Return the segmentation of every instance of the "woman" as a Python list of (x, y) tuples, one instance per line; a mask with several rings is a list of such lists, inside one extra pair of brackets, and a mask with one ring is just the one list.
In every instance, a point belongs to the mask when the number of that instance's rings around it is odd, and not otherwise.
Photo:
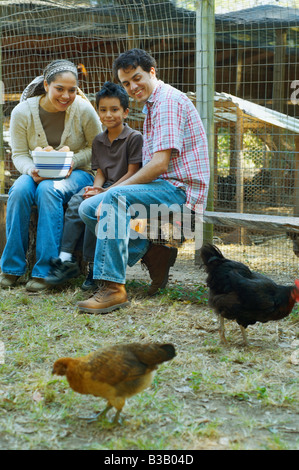
[[(94, 184), (90, 167), (92, 139), (102, 130), (98, 115), (88, 100), (79, 94), (77, 68), (73, 63), (65, 60), (57, 60), (47, 66), (42, 77), (38, 77), (26, 88), (19, 103), (12, 112), (10, 129), (13, 163), (21, 175), (10, 189), (7, 207), (6, 230), (6, 245), (1, 260), (0, 287), (13, 287), (17, 280), (26, 270), (26, 257), (31, 209), (32, 205), (36, 204), (38, 209), (38, 219), (36, 245), (36, 263), (32, 271), (32, 277), (25, 286), (28, 291), (39, 291), (48, 287), (44, 281), (50, 269), (49, 260), (58, 256), (61, 241), (64, 215), (63, 206), (76, 193), (86, 186)], [(45, 148), (49, 146), (57, 150), (66, 146), (74, 152), (71, 170), (65, 179), (46, 179), (39, 176), (30, 153), (37, 147)]]

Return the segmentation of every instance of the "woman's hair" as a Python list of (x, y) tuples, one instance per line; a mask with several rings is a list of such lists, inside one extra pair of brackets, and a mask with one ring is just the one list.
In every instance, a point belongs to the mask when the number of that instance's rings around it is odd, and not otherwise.
[(113, 74), (115, 79), (118, 80), (118, 70), (121, 69), (126, 70), (131, 68), (136, 69), (139, 65), (145, 72), (149, 72), (153, 66), (157, 72), (157, 65), (156, 61), (150, 54), (145, 51), (141, 49), (134, 48), (119, 55), (119, 57), (114, 61), (113, 66)]
[(122, 86), (119, 85), (111, 82), (105, 82), (102, 87), (100, 91), (96, 94), (96, 104), (97, 108), (98, 108), (100, 100), (103, 98), (110, 97), (114, 98), (114, 97), (119, 99), (121, 107), (125, 110), (128, 109), (129, 105), (129, 97), (127, 93)]
[(34, 96), (39, 96), (45, 93), (44, 84), (44, 80), (46, 80), (48, 84), (55, 80), (58, 75), (67, 72), (72, 72), (78, 82), (78, 71), (76, 66), (72, 62), (62, 59), (53, 61), (47, 65), (44, 71), (42, 76), (37, 77), (27, 86), (22, 95), (21, 100), (22, 101)]

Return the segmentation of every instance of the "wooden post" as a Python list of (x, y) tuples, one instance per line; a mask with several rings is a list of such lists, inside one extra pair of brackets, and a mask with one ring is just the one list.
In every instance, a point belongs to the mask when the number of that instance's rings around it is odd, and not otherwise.
[(295, 135), (295, 163), (294, 167), (295, 167), (294, 188), (294, 215), (295, 217), (299, 217), (299, 135)]
[(273, 109), (279, 112), (284, 113), (284, 106), (286, 102), (284, 94), (285, 86), (285, 73), (286, 53), (287, 33), (287, 29), (279, 29), (275, 31), (276, 36), (274, 56), (273, 75), (273, 86), (272, 93)]
[(1, 30), (0, 33), (0, 194), (4, 194), (5, 184), (5, 178), (4, 157), (5, 155), (3, 141), (3, 106), (4, 90), (4, 86), (2, 80), (2, 56), (1, 49), (2, 51), (1, 45), (2, 41), (1, 40)]
[[(217, 126), (215, 126), (214, 145), (214, 183), (213, 187), (214, 191), (214, 200), (217, 199), (218, 178), (218, 133), (219, 127)], [(216, 182), (216, 188), (215, 185), (215, 180)]]
[[(207, 135), (209, 152), (211, 174), (207, 210), (213, 210), (214, 196), (214, 172), (213, 168), (214, 156), (214, 52), (214, 41), (215, 19), (214, 4), (214, 0), (202, 0), (197, 2), (196, 19), (196, 107), (201, 117)], [(204, 241), (212, 241), (213, 237), (213, 224), (205, 224)], [(195, 254), (195, 264), (200, 263), (198, 250)]]
[[(243, 113), (238, 106), (236, 109), (237, 122), (236, 120), (236, 133), (235, 137), (236, 151), (236, 213), (243, 213), (244, 209), (244, 168), (243, 145)], [(242, 244), (244, 241), (244, 229), (239, 227), (238, 232), (238, 242)]]
[(138, 38), (139, 34), (139, 29), (138, 24), (134, 23), (135, 24), (130, 23), (129, 25), (128, 23), (128, 49), (138, 48), (139, 46), (139, 42)]
[(7, 195), (1, 195), (0, 193), (0, 258), (1, 256), (3, 251), (6, 243), (6, 215)]
[(243, 51), (241, 52), (238, 48), (236, 51), (236, 86), (235, 95), (238, 96), (239, 96), (241, 87), (242, 79), (243, 59)]

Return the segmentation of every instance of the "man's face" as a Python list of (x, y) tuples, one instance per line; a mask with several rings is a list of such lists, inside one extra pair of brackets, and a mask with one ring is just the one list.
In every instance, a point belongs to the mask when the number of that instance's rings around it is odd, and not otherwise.
[(130, 97), (139, 102), (144, 103), (148, 100), (154, 89), (157, 82), (156, 74), (153, 66), (149, 72), (145, 72), (139, 65), (136, 69), (132, 68), (126, 69), (127, 70), (121, 69), (118, 70), (118, 78)]

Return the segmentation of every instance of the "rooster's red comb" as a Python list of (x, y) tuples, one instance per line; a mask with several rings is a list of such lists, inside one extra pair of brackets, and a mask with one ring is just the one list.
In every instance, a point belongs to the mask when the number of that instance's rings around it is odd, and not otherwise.
[(299, 279), (296, 279), (295, 282), (296, 287), (299, 289)]

